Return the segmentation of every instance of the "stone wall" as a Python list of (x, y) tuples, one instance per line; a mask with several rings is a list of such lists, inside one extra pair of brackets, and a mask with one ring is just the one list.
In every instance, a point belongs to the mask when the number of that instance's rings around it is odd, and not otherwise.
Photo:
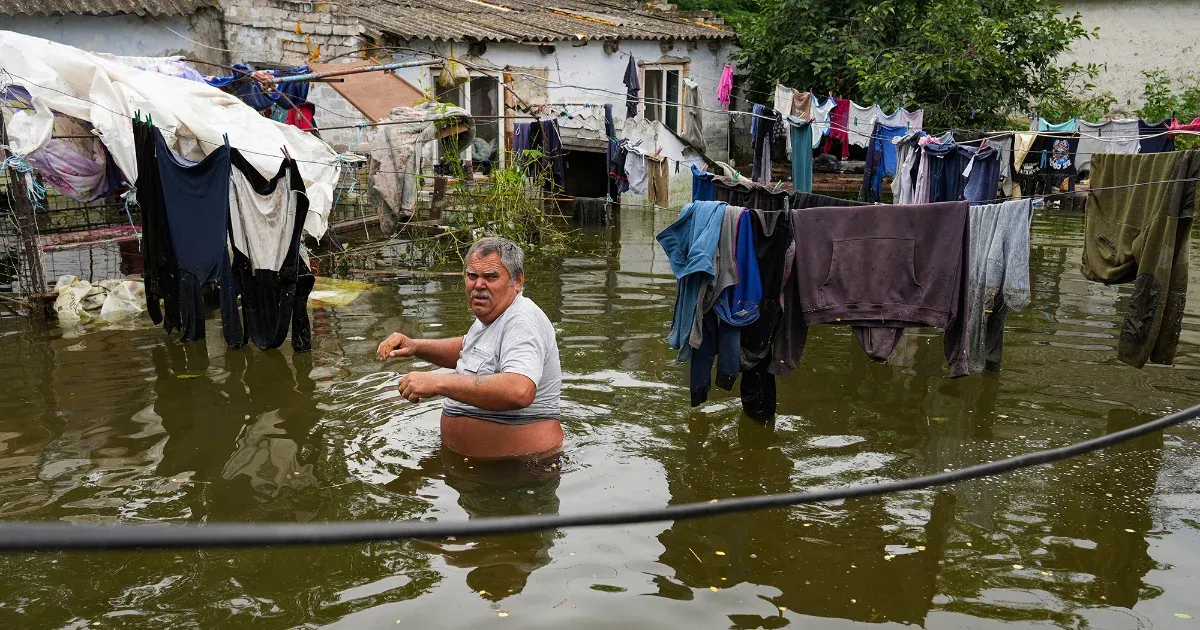
[(281, 0), (223, 0), (226, 37), (233, 55), (246, 60), (297, 65), (313, 60), (326, 60), (337, 55), (350, 54), (358, 49), (363, 31), (357, 20), (340, 14), (337, 3)]
[[(309, 100), (318, 108), (315, 115), (318, 127), (340, 127), (369, 122), (353, 105), (339, 94), (328, 83), (313, 83), (309, 93)], [(365, 127), (360, 133), (359, 129), (335, 129), (320, 132), (321, 137), (339, 151), (347, 151), (362, 150), (371, 145), (377, 131), (377, 127)]]

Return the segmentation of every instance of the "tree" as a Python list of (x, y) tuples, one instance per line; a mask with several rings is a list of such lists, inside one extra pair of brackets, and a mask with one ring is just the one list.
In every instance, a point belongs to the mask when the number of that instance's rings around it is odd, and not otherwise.
[(742, 48), (737, 59), (740, 72), (750, 74), (751, 89), (770, 94), (776, 81), (795, 88), (881, 105), (887, 112), (899, 106), (924, 108), (926, 129), (963, 128), (1002, 128), (1008, 125), (1007, 116), (1046, 109), (1055, 111), (1077, 105), (1080, 93), (1092, 89), (1086, 80), (1099, 72), (1095, 65), (1059, 64), (1056, 59), (1078, 39), (1096, 37), (1099, 29), (1085, 30), (1079, 14), (1063, 18), (1059, 7), (1043, 0), (761, 0), (761, 11), (743, 20), (739, 32)]

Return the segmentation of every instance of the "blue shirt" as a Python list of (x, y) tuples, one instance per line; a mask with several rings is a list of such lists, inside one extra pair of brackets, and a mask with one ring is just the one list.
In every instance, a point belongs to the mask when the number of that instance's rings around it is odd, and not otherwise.
[(683, 208), (677, 221), (660, 232), (656, 237), (668, 257), (677, 282), (678, 292), (669, 340), (671, 347), (679, 349), (687, 345), (695, 314), (696, 304), (703, 281), (712, 279), (715, 275), (713, 263), (726, 203), (714, 201), (692, 202)]

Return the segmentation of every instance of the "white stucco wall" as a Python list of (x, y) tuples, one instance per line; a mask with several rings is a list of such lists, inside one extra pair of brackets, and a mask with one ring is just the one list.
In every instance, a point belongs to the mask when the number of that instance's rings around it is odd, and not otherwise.
[[(549, 73), (547, 96), (549, 104), (562, 103), (614, 104), (614, 119), (625, 118), (625, 87), (623, 79), (630, 55), (642, 63), (687, 62), (689, 75), (699, 83), (703, 108), (721, 109), (715, 98), (722, 69), (735, 48), (729, 43), (721, 43), (713, 49), (708, 42), (676, 42), (664, 52), (658, 41), (619, 41), (617, 53), (605, 53), (603, 41), (587, 42), (558, 42), (550, 54), (544, 54), (537, 45), (489, 43), (483, 56), (474, 61), (480, 65), (501, 69), (507, 66), (531, 68), (546, 68)], [(707, 155), (723, 161), (726, 157), (727, 127), (725, 115), (705, 111), (703, 121)], [(426, 89), (433, 89), (433, 78), (429, 69), (407, 69), (397, 73), (411, 82)], [(447, 55), (451, 52), (450, 43), (415, 41), (408, 44), (412, 48), (431, 50)], [(454, 53), (469, 62), (474, 59), (466, 56), (467, 47), (463, 44), (455, 44)], [(412, 55), (397, 55), (397, 60), (409, 59)]]
[[(505, 67), (544, 68), (548, 71), (547, 104), (613, 104), (615, 124), (619, 137), (642, 141), (642, 146), (652, 152), (659, 149), (670, 161), (670, 206), (677, 207), (690, 201), (691, 177), (688, 165), (704, 161), (660, 123), (651, 123), (639, 119), (635, 124), (626, 124), (625, 86), (623, 80), (630, 55), (643, 64), (687, 62), (687, 74), (700, 85), (702, 107), (710, 109), (721, 109), (715, 98), (722, 69), (735, 49), (729, 42), (712, 46), (707, 42), (676, 42), (665, 49), (658, 41), (620, 41), (616, 53), (605, 53), (603, 42), (558, 42), (548, 54), (535, 45), (490, 43), (481, 57), (468, 57), (466, 45), (456, 43), (453, 53), (465, 61), (500, 71)], [(728, 126), (725, 114), (705, 111), (702, 115), (707, 156), (718, 160), (727, 160)], [(397, 71), (403, 78), (427, 90), (435, 90), (435, 70), (417, 68)], [(415, 41), (407, 43), (410, 47), (449, 55), (452, 49), (448, 43)], [(624, 204), (633, 206), (645, 203), (645, 196), (626, 194), (621, 197)], [(412, 59), (412, 55), (399, 54), (397, 60)]]
[[(225, 49), (220, 12), (206, 8), (189, 17), (165, 16), (156, 19), (134, 15), (99, 16), (79, 15), (51, 16), (0, 16), (0, 29), (43, 38), (89, 51), (131, 56), (159, 56), (182, 55), (190, 58), (224, 64), (229, 63), (220, 49)], [(214, 73), (212, 67), (196, 66), (203, 73)], [(188, 38), (173, 33), (168, 27)]]
[(1098, 90), (1111, 92), (1118, 100), (1116, 108), (1130, 110), (1140, 107), (1145, 81), (1140, 71), (1162, 67), (1174, 78), (1200, 74), (1200, 70), (1194, 62), (1200, 50), (1200, 0), (1062, 0), (1063, 14), (1069, 16), (1079, 11), (1086, 28), (1100, 27), (1100, 38), (1077, 42), (1071, 52), (1062, 58), (1066, 61), (1076, 60), (1082, 64), (1092, 62), (1104, 65), (1101, 76), (1095, 81)]

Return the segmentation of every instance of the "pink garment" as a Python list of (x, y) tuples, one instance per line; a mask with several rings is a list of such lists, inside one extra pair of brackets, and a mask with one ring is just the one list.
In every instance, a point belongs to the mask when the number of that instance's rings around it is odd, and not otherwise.
[(836, 140), (840, 142), (842, 159), (847, 159), (849, 155), (849, 145), (847, 127), (850, 99), (835, 99), (835, 105), (830, 114), (830, 125), (823, 149), (825, 153), (832, 153), (833, 141)]
[(910, 203), (917, 204), (922, 204), (929, 203), (931, 192), (931, 183), (929, 177), (929, 172), (930, 166), (928, 154), (924, 151), (924, 147), (930, 144), (941, 144), (940, 139), (933, 136), (926, 135), (918, 140), (918, 144), (920, 148), (920, 160), (917, 177), (915, 182), (913, 199)]
[(1200, 117), (1197, 117), (1189, 123), (1183, 124), (1179, 123), (1177, 120), (1173, 120), (1168, 123), (1168, 129), (1172, 131), (1200, 131)]
[(717, 100), (727, 108), (730, 104), (731, 100), (731, 94), (733, 87), (733, 68), (729, 65), (725, 65), (722, 74), (719, 84), (717, 94)]

